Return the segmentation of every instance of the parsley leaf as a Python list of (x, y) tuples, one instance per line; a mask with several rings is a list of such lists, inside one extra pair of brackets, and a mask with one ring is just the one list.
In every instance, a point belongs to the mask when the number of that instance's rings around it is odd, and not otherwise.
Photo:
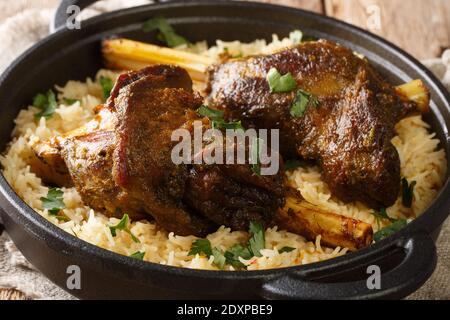
[(320, 103), (316, 96), (313, 95), (307, 92), (300, 89), (298, 89), (293, 103), (291, 107), (290, 112), (291, 116), (295, 117), (299, 117), (303, 116), (307, 109), (310, 105), (314, 106), (316, 108), (318, 107)]
[(262, 256), (260, 252), (260, 250), (264, 249), (265, 247), (265, 234), (263, 226), (260, 223), (256, 222), (251, 222), (249, 231), (252, 235), (250, 239), (249, 240), (249, 250), (252, 252), (253, 256), (260, 257)]
[(202, 105), (197, 111), (197, 112), (200, 116), (207, 117), (212, 120), (223, 120), (224, 112), (220, 110), (210, 108), (207, 106)]
[(109, 98), (111, 91), (113, 88), (113, 82), (110, 78), (102, 76), (101, 76), (99, 80), (100, 85), (102, 89), (102, 92), (103, 98), (105, 101)]
[(279, 251), (278, 249), (279, 254), (286, 252), (290, 252), (294, 250), (295, 250), (295, 248), (287, 246), (282, 247)]
[(290, 72), (282, 76), (276, 68), (271, 68), (267, 74), (266, 79), (269, 85), (270, 91), (272, 93), (289, 92), (294, 90), (297, 86), (297, 84), (294, 78)]
[(240, 268), (245, 266), (242, 263), (239, 259), (239, 257), (240, 257), (247, 260), (251, 258), (252, 258), (253, 255), (248, 248), (243, 246), (239, 244), (236, 244), (230, 248), (226, 251), (224, 255), (226, 259), (226, 263), (233, 266), (233, 267)]
[(414, 188), (416, 184), (416, 181), (413, 181), (409, 184), (406, 178), (402, 178), (402, 202), (403, 206), (407, 208), (411, 208), (414, 194)]
[(226, 122), (223, 118), (224, 114), (224, 112), (220, 110), (213, 109), (206, 106), (201, 106), (197, 111), (197, 113), (201, 116), (208, 117), (211, 121), (211, 126), (213, 129), (217, 129), (219, 130), (223, 129), (244, 130), (244, 128), (242, 125), (241, 121)]
[(222, 251), (216, 248), (212, 248), (212, 254), (214, 258), (214, 264), (221, 269), (223, 269), (226, 263), (226, 259)]
[(144, 256), (145, 256), (145, 252), (141, 252), (139, 251), (137, 252), (136, 252), (130, 255), (131, 258), (134, 258), (139, 260), (143, 260)]
[(284, 167), (285, 171), (290, 171), (302, 166), (302, 162), (298, 160), (288, 160), (284, 163)]
[(374, 234), (374, 241), (377, 242), (389, 236), (390, 236), (399, 231), (407, 225), (407, 221), (404, 219), (399, 219), (401, 220), (397, 220), (388, 226), (378, 231)]
[(210, 256), (212, 255), (212, 250), (210, 241), (207, 239), (196, 239), (193, 243), (190, 250), (188, 254), (189, 255), (203, 254), (209, 257)]
[(168, 46), (171, 47), (175, 47), (184, 44), (189, 44), (189, 41), (185, 38), (177, 34), (171, 25), (167, 21), (167, 20), (162, 17), (155, 17), (157, 18), (150, 19), (145, 22), (143, 26), (143, 32), (150, 32), (156, 30), (158, 30), (157, 38)]
[(118, 223), (117, 225), (113, 226), (109, 226), (110, 231), (112, 236), (114, 237), (117, 235), (116, 231), (119, 230), (123, 231), (129, 234), (134, 242), (138, 243), (140, 242), (138, 238), (134, 235), (132, 233), (129, 229), (128, 226), (129, 222), (129, 218), (128, 214), (124, 214), (122, 218)]
[(207, 239), (196, 239), (193, 243), (190, 250), (188, 254), (189, 255), (203, 254), (208, 257), (213, 256), (214, 258), (213, 262), (218, 268), (223, 269), (226, 263), (226, 258), (220, 249), (216, 248), (217, 247), (212, 248), (211, 245), (210, 241)]
[(40, 199), (42, 202), (43, 208), (48, 210), (49, 214), (52, 215), (56, 215), (60, 212), (59, 211), (65, 208), (65, 205), (63, 199), (63, 191), (57, 188), (50, 188), (47, 193), (47, 197), (41, 197)]
[(40, 119), (38, 118), (44, 117), (47, 119), (51, 118), (55, 111), (57, 106), (56, 97), (53, 91), (49, 90), (46, 94), (39, 94), (34, 97), (33, 102), (33, 106), (34, 106), (41, 110), (41, 111), (35, 114), (35, 118)]

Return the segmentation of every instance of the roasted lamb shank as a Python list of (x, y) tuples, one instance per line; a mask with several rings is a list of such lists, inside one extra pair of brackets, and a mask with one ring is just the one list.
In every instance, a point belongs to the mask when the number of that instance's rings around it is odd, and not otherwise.
[[(228, 118), (242, 120), (245, 126), (260, 128), (280, 128), (280, 143), (282, 156), (286, 159), (297, 157), (314, 161), (321, 167), (323, 178), (328, 184), (334, 195), (347, 202), (359, 200), (374, 208), (389, 207), (397, 200), (400, 186), (400, 163), (399, 156), (391, 141), (395, 134), (394, 127), (397, 122), (416, 107), (415, 103), (407, 101), (371, 67), (367, 61), (357, 56), (350, 50), (329, 41), (322, 40), (315, 42), (310, 42), (270, 55), (231, 60), (211, 67), (209, 71), (208, 86), (209, 102), (211, 106), (225, 110)], [(266, 77), (272, 67), (284, 75), (290, 72), (297, 83), (298, 88), (317, 98), (319, 102), (317, 107), (310, 106), (302, 116), (292, 116), (290, 110), (296, 98), (296, 91), (281, 93), (271, 93)]]
[[(192, 82), (186, 71), (178, 67), (159, 65), (122, 75), (118, 80), (106, 105), (101, 107), (98, 117), (88, 124), (86, 129), (80, 129), (69, 135), (52, 139), (53, 149), (59, 151), (67, 168), (65, 185), (73, 182), (86, 205), (110, 215), (119, 216), (126, 212), (135, 219), (151, 215), (162, 228), (180, 235), (194, 235), (203, 236), (224, 224), (236, 230), (247, 230), (250, 221), (258, 221), (267, 226), (271, 224), (278, 209), (284, 205), (284, 178), (282, 173), (266, 177), (255, 175), (249, 165), (206, 165), (174, 164), (171, 158), (171, 151), (174, 145), (170, 135), (177, 128), (192, 128), (193, 121), (200, 120), (209, 126), (209, 120), (200, 118), (195, 111), (202, 105), (202, 98), (192, 91)], [(37, 152), (37, 158), (42, 164), (48, 154)], [(43, 176), (49, 183), (53, 176)], [(101, 120), (108, 117), (108, 123)], [(50, 155), (55, 159), (55, 152)]]

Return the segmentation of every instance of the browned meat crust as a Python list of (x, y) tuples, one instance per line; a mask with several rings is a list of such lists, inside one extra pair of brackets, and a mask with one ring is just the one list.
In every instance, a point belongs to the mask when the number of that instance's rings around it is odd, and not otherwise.
[[(402, 102), (392, 87), (377, 74), (366, 61), (357, 57), (349, 50), (331, 42), (321, 41), (311, 42), (268, 56), (258, 56), (245, 59), (234, 60), (212, 67), (209, 72), (209, 85), (208, 89), (210, 105), (224, 109), (229, 119), (241, 119), (246, 126), (261, 128), (280, 128), (281, 152), (285, 159), (299, 156), (304, 159), (315, 160), (322, 170), (323, 177), (334, 194), (346, 202), (358, 200), (376, 208), (390, 206), (396, 201), (400, 185), (400, 163), (398, 154), (391, 141), (394, 135), (394, 125), (403, 116), (416, 106), (412, 103)], [(295, 78), (299, 88), (318, 97), (321, 105), (317, 108), (309, 107), (303, 117), (294, 118), (289, 112), (295, 97), (295, 92), (283, 93), (271, 93), (265, 77), (271, 68), (275, 68), (282, 74), (291, 73)]]
[[(223, 224), (237, 230), (247, 230), (250, 221), (258, 221), (270, 226), (278, 209), (284, 205), (284, 177), (282, 173), (272, 177), (261, 177), (253, 173), (249, 165), (195, 165), (187, 164), (175, 165), (171, 158), (171, 151), (176, 142), (171, 140), (172, 131), (184, 127), (192, 132), (192, 122), (200, 119), (208, 129), (210, 125), (208, 118), (201, 119), (195, 111), (202, 103), (201, 97), (193, 93), (191, 80), (184, 69), (170, 66), (154, 66), (120, 76), (106, 105), (98, 110), (102, 116), (97, 117), (93, 123), (77, 130), (72, 134), (55, 139), (55, 148), (65, 164), (65, 172), (70, 174), (70, 179), (77, 189), (86, 205), (112, 216), (121, 217), (125, 212), (135, 220), (151, 216), (165, 229), (180, 235), (191, 235), (204, 236)], [(112, 123), (111, 127), (103, 123), (103, 117)]]

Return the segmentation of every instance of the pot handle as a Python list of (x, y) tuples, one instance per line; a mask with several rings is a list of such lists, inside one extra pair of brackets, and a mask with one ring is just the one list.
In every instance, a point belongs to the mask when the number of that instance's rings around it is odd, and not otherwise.
[[(412, 292), (419, 287), (430, 277), (436, 266), (437, 260), (436, 248), (434, 242), (429, 235), (424, 232), (414, 234), (408, 238), (404, 238), (393, 242), (389, 242), (384, 246), (372, 251), (368, 251), (366, 255), (351, 257), (341, 260), (337, 265), (321, 267), (289, 274), (276, 278), (262, 285), (262, 297), (269, 299), (372, 299), (401, 298)], [(372, 265), (381, 265), (394, 259), (394, 255), (403, 251), (405, 257), (391, 269), (385, 272), (380, 269), (379, 288), (373, 288), (376, 283), (371, 276), (375, 271), (366, 269), (368, 273), (365, 279), (354, 281), (343, 282), (330, 280), (333, 276), (337, 276), (346, 270), (356, 270), (362, 268), (367, 268)], [(369, 289), (369, 281), (373, 289)]]
[(66, 22), (72, 12), (68, 10), (70, 6), (78, 6), (80, 9), (80, 11), (94, 3), (99, 0), (61, 0), (55, 12), (53, 19), (51, 23), (50, 28), (51, 33), (66, 25)]
[[(69, 14), (73, 14), (73, 12), (68, 10), (69, 7), (74, 5), (79, 7), (80, 11), (89, 6), (100, 0), (61, 0), (59, 5), (56, 10), (52, 21), (50, 27), (50, 32), (53, 33), (60, 28), (66, 25), (66, 22), (69, 17)], [(167, 2), (171, 0), (153, 0), (153, 3)]]

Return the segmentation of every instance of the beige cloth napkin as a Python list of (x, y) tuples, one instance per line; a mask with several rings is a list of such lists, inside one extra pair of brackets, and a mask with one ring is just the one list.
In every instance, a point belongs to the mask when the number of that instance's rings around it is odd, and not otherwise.
[[(10, 1), (0, 0), (0, 58), (0, 73), (24, 50), (48, 34), (48, 28), (57, 0), (22, 0)], [(33, 268), (16, 248), (5, 232), (0, 237), (0, 288), (12, 288), (23, 292), (26, 297), (32, 299), (74, 299), (72, 296), (55, 285)], [(439, 259), (437, 268), (432, 277), (422, 288), (408, 298), (413, 299), (450, 299), (450, 219), (444, 226), (442, 233), (438, 241), (438, 251)], [(100, 2), (83, 13), (85, 18), (99, 13), (124, 7), (147, 3), (151, 0), (109, 0)], [(424, 62), (444, 83), (450, 91), (450, 50), (447, 50), (441, 59), (433, 59)]]

